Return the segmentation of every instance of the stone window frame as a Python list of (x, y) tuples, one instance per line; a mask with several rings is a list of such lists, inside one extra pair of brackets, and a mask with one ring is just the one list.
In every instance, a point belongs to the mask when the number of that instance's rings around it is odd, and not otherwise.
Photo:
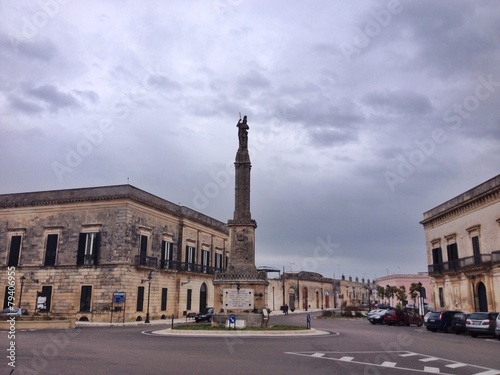
[[(99, 241), (99, 235), (101, 234), (102, 224), (82, 224), (81, 227), (80, 234), (92, 234), (97, 233), (96, 240)], [(94, 255), (94, 264), (98, 264), (98, 260), (100, 249), (100, 244), (99, 244), (97, 249), (96, 250), (98, 253), (96, 258)], [(85, 256), (91, 255), (92, 254), (87, 254), (87, 246), (85, 246)]]
[(474, 252), (474, 237), (477, 237), (478, 257), (480, 257), (481, 251), (481, 245), (480, 241), (481, 237), (481, 225), (477, 224), (466, 229), (467, 232), (469, 237), (471, 249), (470, 253), (474, 256), (476, 255)]
[(152, 252), (152, 237), (153, 229), (150, 227), (143, 226), (139, 226), (137, 233), (138, 233), (139, 239), (138, 253), (139, 257), (141, 255), (142, 245), (142, 236), (148, 237), (147, 238), (146, 252), (145, 255), (146, 257), (151, 256)]
[[(172, 233), (166, 232), (162, 234), (160, 253), (160, 267), (164, 269), (168, 269), (173, 267), (174, 261), (176, 261), (175, 257), (174, 246), (175, 245), (174, 238)], [(168, 255), (169, 251), (171, 255), (170, 260)], [(162, 255), (164, 253), (165, 256), (163, 260)]]
[[(444, 236), (444, 237), (446, 241), (446, 261), (449, 262), (453, 260), (456, 260), (461, 257), (459, 257), (459, 252), (457, 238), (457, 233), (455, 232), (456, 233), (451, 233)], [(449, 259), (449, 255), (448, 246), (453, 245), (454, 243), (457, 247), (456, 252), (457, 250), (457, 259)]]
[[(52, 267), (57, 265), (60, 251), (60, 247), (62, 238), (62, 234), (63, 226), (48, 226), (44, 228), (43, 245), (44, 252), (43, 250), (43, 267)], [(47, 252), (48, 239), (49, 235), (54, 235), (55, 233), (58, 237), (57, 238), (57, 244), (55, 252), (55, 259), (53, 265), (45, 265), (46, 260)]]
[(7, 250), (6, 263), (8, 266), (10, 259), (11, 245), (12, 241), (12, 237), (19, 236), (21, 237), (21, 239), (19, 247), (18, 259), (17, 263), (14, 267), (18, 267), (22, 265), (21, 261), (23, 246), (24, 239), (26, 234), (26, 228), (8, 228), (7, 231)]

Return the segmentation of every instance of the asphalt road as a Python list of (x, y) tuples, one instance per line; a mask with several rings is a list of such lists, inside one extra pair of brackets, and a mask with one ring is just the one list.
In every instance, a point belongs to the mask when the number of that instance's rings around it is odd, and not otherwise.
[[(428, 332), (424, 327), (403, 327), (375, 326), (363, 319), (316, 319), (312, 313), (312, 328), (331, 332), (324, 336), (268, 337), (183, 337), (151, 334), (151, 331), (168, 327), (146, 325), (125, 327), (80, 328), (72, 331), (32, 331), (16, 332), (15, 345), (15, 368), (11, 375), (34, 374), (66, 375), (73, 374), (250, 374), (361, 374), (365, 375), (382, 374), (433, 373), (464, 375), (480, 374), (485, 375), (500, 374), (500, 341), (484, 337), (474, 338), (470, 336)], [(282, 323), (306, 325), (306, 318), (303, 313), (285, 316), (271, 316), (270, 324)], [(11, 374), (12, 367), (8, 365), (10, 360), (3, 354), (0, 360), (0, 374)], [(3, 353), (7, 353), (10, 345), (6, 332), (0, 332), (0, 343)]]

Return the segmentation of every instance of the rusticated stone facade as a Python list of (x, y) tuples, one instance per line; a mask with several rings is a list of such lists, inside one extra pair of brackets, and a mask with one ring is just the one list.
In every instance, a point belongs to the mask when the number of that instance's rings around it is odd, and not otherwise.
[[(148, 294), (151, 319), (174, 316), (178, 317), (190, 312), (197, 312), (214, 305), (213, 274), (227, 267), (228, 230), (225, 224), (189, 208), (177, 205), (128, 185), (0, 195), (0, 298), (6, 306), (8, 287), (7, 271), (14, 268), (16, 276), (16, 303), (33, 314), (36, 308), (37, 291), (49, 296), (50, 308), (44, 315), (81, 318), (97, 321), (127, 321), (146, 318)], [(114, 301), (113, 296), (116, 292), (125, 293), (125, 303)]]

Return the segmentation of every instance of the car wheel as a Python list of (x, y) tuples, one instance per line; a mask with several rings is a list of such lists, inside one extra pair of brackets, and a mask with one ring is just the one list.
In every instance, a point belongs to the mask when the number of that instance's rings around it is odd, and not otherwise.
[(471, 335), (470, 333), (471, 337), (476, 338), (478, 335), (475, 333), (471, 333)]
[(435, 329), (431, 329), (432, 332), (437, 332), (439, 330)]
[(445, 326), (445, 332), (450, 333), (454, 332), (453, 331), (451, 326), (447, 326), (446, 328)]
[(421, 327), (422, 326), (422, 322), (420, 320), (417, 324), (418, 327)]
[(374, 325), (376, 324), (376, 323), (372, 321), (369, 322)]

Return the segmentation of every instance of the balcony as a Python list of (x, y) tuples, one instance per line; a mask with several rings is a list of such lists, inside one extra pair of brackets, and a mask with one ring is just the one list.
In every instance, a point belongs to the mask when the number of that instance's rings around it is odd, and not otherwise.
[(499, 264), (500, 262), (500, 250), (496, 250), (498, 251), (494, 251), (491, 253), (492, 259), (492, 263), (495, 264)]
[(208, 274), (212, 275), (219, 271), (223, 271), (223, 269), (208, 266), (204, 265), (187, 262), (167, 260), (161, 260), (159, 264), (159, 268), (167, 270), (186, 271), (191, 272)]
[(158, 257), (145, 256), (137, 255), (135, 256), (135, 260), (134, 262), (135, 266), (149, 268), (157, 268), (158, 261)]
[(500, 262), (500, 251), (496, 251), (489, 254), (480, 254), (476, 256), (470, 256), (436, 264), (429, 265), (428, 268), (429, 275), (433, 275), (448, 274), (458, 272), (462, 272), (480, 269), (490, 268), (495, 261)]

